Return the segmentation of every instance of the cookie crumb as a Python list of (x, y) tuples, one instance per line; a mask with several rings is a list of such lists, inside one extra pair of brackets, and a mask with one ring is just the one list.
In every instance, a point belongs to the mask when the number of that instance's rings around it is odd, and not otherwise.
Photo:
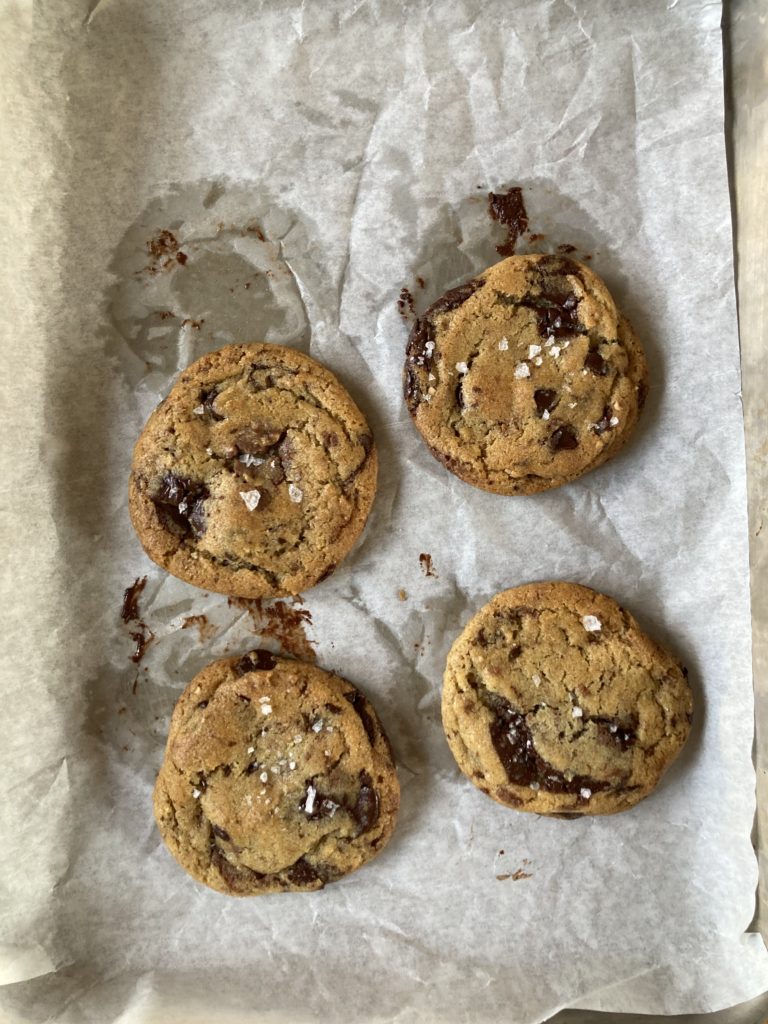
[(261, 492), (257, 489), (253, 489), (245, 492), (238, 492), (241, 498), (249, 511), (254, 511), (258, 506), (261, 496)]
[(514, 378), (521, 379), (529, 377), (531, 373), (530, 368), (527, 363), (521, 362), (516, 365), (514, 372)]
[(290, 483), (288, 489), (289, 497), (292, 502), (296, 503), (300, 503), (303, 498), (303, 492), (296, 484)]
[(398, 597), (400, 601), (406, 601), (408, 597), (407, 591), (404, 589), (398, 589)]
[(255, 752), (255, 747), (250, 745), (247, 749), (246, 753), (250, 755), (251, 754)]
[(602, 625), (599, 619), (593, 615), (587, 615), (582, 617), (582, 623), (585, 629), (589, 632), (596, 632), (602, 630)]
[(542, 357), (539, 356), (534, 359), (534, 365), (538, 367), (542, 365), (543, 361)]

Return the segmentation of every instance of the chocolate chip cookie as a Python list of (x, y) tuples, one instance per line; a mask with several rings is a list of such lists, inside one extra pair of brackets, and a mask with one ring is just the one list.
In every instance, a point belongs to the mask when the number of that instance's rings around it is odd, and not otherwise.
[(489, 797), (518, 810), (566, 816), (609, 814), (628, 809), (649, 794), (682, 748), (692, 721), (692, 698), (685, 667), (642, 632), (634, 618), (609, 597), (569, 582), (530, 583), (498, 594), (472, 618), (449, 652), (444, 680), (442, 715), (449, 746), (462, 772)]
[(641, 345), (628, 322), (618, 311), (604, 283), (587, 266), (559, 255), (513, 255), (440, 298), (414, 324), (407, 347), (404, 377), (405, 398), (410, 414), (432, 453), (454, 474), (477, 487), (499, 494), (532, 494), (572, 481), (617, 453), (634, 429), (647, 392), (647, 368)]
[(376, 491), (377, 461), (372, 434), (361, 412), (333, 374), (308, 356), (292, 349), (270, 344), (231, 345), (203, 356), (183, 372), (147, 423), (135, 447), (130, 481), (129, 506), (132, 521), (147, 555), (172, 574), (198, 587), (239, 597), (274, 597), (295, 594), (327, 577), (349, 551), (363, 529)]
[(154, 813), (162, 837), (176, 859), (193, 878), (225, 894), (240, 896), (318, 889), (363, 865), (380, 851), (393, 833), (399, 802), (399, 786), (388, 741), (372, 704), (350, 683), (311, 664), (281, 658), (261, 649), (241, 657), (213, 662), (194, 678), (178, 701), (172, 717), (165, 757), (154, 790)]

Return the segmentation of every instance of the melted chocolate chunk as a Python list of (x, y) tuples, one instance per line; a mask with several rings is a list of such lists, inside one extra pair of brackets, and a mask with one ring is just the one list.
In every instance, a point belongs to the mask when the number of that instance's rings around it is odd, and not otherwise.
[(606, 376), (608, 372), (609, 368), (607, 363), (597, 350), (590, 350), (585, 358), (584, 364), (584, 368), (596, 375), (601, 376)]
[(328, 702), (324, 704), (325, 708), (333, 713), (341, 713), (342, 708), (333, 703)]
[(589, 717), (588, 721), (595, 723), (598, 728), (598, 737), (601, 743), (617, 746), (622, 751), (627, 751), (636, 741), (637, 737), (636, 732), (637, 722), (635, 718), (629, 723), (623, 723), (619, 719), (600, 716)]
[(373, 744), (375, 740), (377, 732), (374, 721), (368, 710), (368, 703), (361, 693), (355, 690), (345, 692), (344, 697), (353, 707), (361, 721), (370, 742)]
[(191, 530), (196, 536), (201, 536), (205, 527), (205, 515), (204, 506), (209, 494), (208, 488), (203, 484), (166, 472), (161, 479), (158, 491), (151, 497), (161, 519), (167, 527), (172, 524), (186, 533)]
[(139, 607), (138, 606), (139, 598), (146, 585), (147, 576), (136, 579), (132, 585), (125, 590), (121, 610), (121, 617), (124, 622), (138, 621), (140, 617)]
[(286, 872), (288, 880), (295, 885), (308, 885), (321, 879), (321, 877), (312, 865), (302, 857), (291, 866)]
[(276, 659), (272, 653), (263, 649), (257, 649), (240, 658), (233, 666), (238, 675), (243, 675), (253, 671), (266, 671), (275, 667), (276, 663)]
[(551, 389), (537, 389), (534, 393), (534, 400), (537, 412), (541, 418), (545, 412), (551, 413), (558, 404), (559, 399), (556, 391)]
[(361, 786), (354, 806), (350, 811), (357, 822), (361, 833), (369, 831), (378, 821), (380, 808), (378, 795), (372, 786), (372, 781), (369, 775), (363, 771), (360, 776), (361, 780)]
[(605, 406), (600, 420), (592, 426), (592, 429), (595, 434), (600, 435), (611, 429), (612, 429), (611, 420), (613, 413), (610, 407)]
[(216, 824), (212, 824), (212, 830), (215, 836), (225, 841), (230, 841), (230, 835), (222, 828)]
[(264, 456), (278, 445), (284, 436), (285, 431), (268, 427), (264, 425), (252, 425), (238, 433), (233, 440), (233, 444), (236, 450), (233, 454), (238, 455)]
[(424, 316), (432, 318), (438, 315), (455, 310), (465, 303), (485, 282), (481, 279), (472, 279), (452, 289), (445, 293), (429, 307)]
[(638, 410), (642, 411), (648, 395), (648, 386), (643, 380), (638, 384), (637, 388)]
[(582, 788), (588, 788), (593, 792), (606, 789), (609, 784), (576, 774), (570, 779), (547, 762), (536, 752), (525, 715), (514, 710), (506, 699), (495, 693), (486, 690), (481, 692), (481, 700), (495, 714), (490, 726), (491, 741), (510, 782), (519, 786), (535, 786), (548, 792), (578, 794)]
[(574, 293), (563, 294), (550, 293), (542, 296), (537, 300), (524, 304), (536, 309), (538, 331), (541, 336), (547, 338), (560, 338), (579, 333), (582, 329), (577, 316), (578, 300)]
[(506, 242), (496, 247), (499, 254), (503, 256), (513, 256), (518, 238), (527, 231), (529, 222), (520, 187), (514, 187), (503, 193), (488, 193), (488, 207), (491, 218), (504, 226), (507, 231), (507, 238)]
[(214, 846), (211, 851), (211, 863), (219, 872), (221, 876), (230, 888), (235, 891), (243, 891), (252, 887), (254, 883), (265, 878), (264, 874), (245, 867), (238, 868), (230, 863), (218, 847)]
[(314, 779), (307, 784), (306, 794), (298, 806), (310, 820), (331, 819), (342, 805), (340, 801), (335, 800), (331, 797), (320, 792), (314, 784)]
[(463, 409), (465, 406), (463, 395), (463, 386), (460, 381), (456, 387), (455, 394), (455, 400), (458, 408)]
[(214, 405), (215, 401), (218, 396), (218, 390), (215, 388), (201, 391), (199, 397), (201, 406), (202, 405), (206, 415), (215, 421), (222, 421), (226, 417), (216, 412)]
[(578, 448), (578, 438), (573, 428), (568, 425), (564, 425), (557, 428), (550, 437), (550, 447), (555, 452), (566, 450), (572, 450)]

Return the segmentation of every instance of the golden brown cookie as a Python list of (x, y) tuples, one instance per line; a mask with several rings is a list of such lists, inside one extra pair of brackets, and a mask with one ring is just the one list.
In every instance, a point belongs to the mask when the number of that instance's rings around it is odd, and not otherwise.
[(620, 315), (604, 283), (587, 266), (565, 257), (546, 255), (511, 256), (439, 299), (414, 324), (407, 347), (404, 377), (405, 398), (410, 414), (432, 453), (458, 477), (478, 487), (499, 494), (531, 494), (564, 484), (599, 466), (621, 448), (634, 429), (647, 391), (647, 369), (642, 347), (627, 320)]
[(154, 791), (155, 817), (163, 839), (178, 862), (195, 879), (225, 894), (244, 896), (277, 892), (316, 890), (365, 864), (383, 848), (394, 830), (399, 802), (399, 786), (388, 740), (370, 702), (350, 683), (313, 665), (278, 657), (262, 649), (243, 656), (214, 662), (197, 675), (182, 694), (172, 716), (166, 752)]
[(134, 449), (129, 491), (131, 519), (147, 555), (173, 575), (204, 589), (241, 597), (275, 597), (298, 593), (328, 577), (362, 532), (376, 491), (377, 460), (371, 432), (361, 412), (333, 374), (308, 356), (292, 349), (270, 344), (231, 345), (205, 355), (186, 369), (149, 419)]
[(628, 809), (650, 793), (683, 747), (692, 721), (692, 698), (685, 667), (642, 632), (633, 617), (610, 598), (582, 586), (564, 582), (532, 583), (499, 593), (473, 617), (449, 651), (441, 707), (448, 744), (462, 772), (489, 797), (518, 810), (566, 816), (609, 814)]

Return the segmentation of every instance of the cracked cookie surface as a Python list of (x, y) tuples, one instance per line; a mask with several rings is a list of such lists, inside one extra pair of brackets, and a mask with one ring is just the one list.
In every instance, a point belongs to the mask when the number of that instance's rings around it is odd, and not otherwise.
[(388, 740), (370, 702), (346, 680), (311, 665), (257, 650), (241, 657), (213, 662), (195, 677), (179, 699), (172, 717), (165, 756), (154, 790), (154, 812), (160, 833), (175, 858), (193, 878), (225, 894), (245, 896), (277, 892), (316, 890), (363, 865), (385, 846), (394, 829), (399, 804), (399, 786)]
[(274, 597), (295, 594), (326, 578), (351, 548), (364, 527), (375, 494), (377, 459), (372, 434), (361, 412), (333, 374), (311, 358), (292, 349), (270, 344), (231, 345), (201, 357), (181, 374), (165, 400), (152, 413), (134, 449), (129, 491), (130, 516), (147, 555), (167, 571), (201, 588), (240, 597)]
[(560, 486), (597, 467), (618, 452), (634, 429), (647, 392), (647, 368), (642, 348), (628, 321), (619, 313), (603, 281), (586, 266), (568, 258), (549, 255), (511, 256), (438, 299), (414, 324), (407, 346), (403, 390), (410, 414), (433, 455), (453, 473), (474, 486), (500, 494), (529, 494)]
[(490, 798), (519, 810), (568, 816), (607, 814), (627, 810), (650, 793), (682, 748), (692, 721), (692, 696), (684, 666), (641, 631), (633, 617), (609, 597), (570, 582), (532, 583), (499, 593), (472, 618), (449, 652), (444, 679), (442, 717), (448, 743), (461, 771)]

